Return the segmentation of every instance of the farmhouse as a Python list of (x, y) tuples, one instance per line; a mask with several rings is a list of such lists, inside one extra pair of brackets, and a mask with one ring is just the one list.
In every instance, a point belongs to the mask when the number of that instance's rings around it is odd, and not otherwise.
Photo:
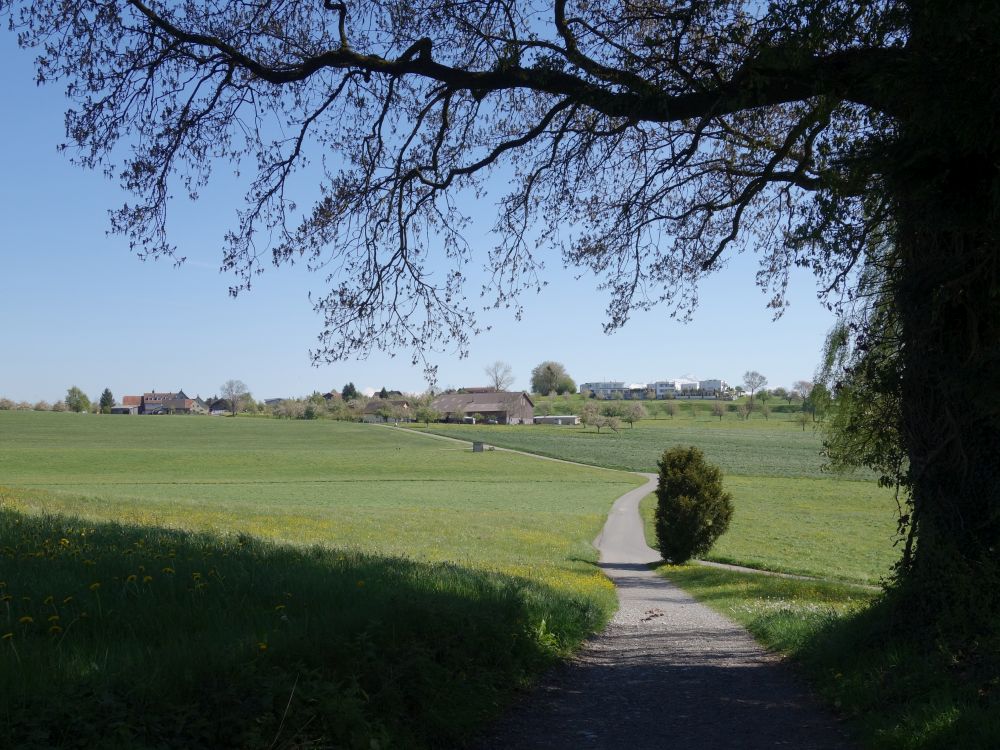
[(139, 407), (139, 414), (160, 414), (168, 412), (164, 407), (164, 402), (174, 401), (179, 398), (186, 398), (182, 391), (177, 393), (171, 392), (157, 392), (155, 391), (143, 393)]
[(461, 422), (464, 418), (480, 415), (487, 421), (492, 420), (502, 424), (532, 424), (534, 404), (525, 392), (516, 392), (492, 391), (480, 393), (458, 393), (439, 396), (432, 403), (432, 408), (441, 413), (446, 421)]
[(162, 400), (161, 407), (165, 412), (171, 414), (204, 414), (208, 413), (208, 405), (199, 397), (192, 399), (188, 397), (182, 391), (177, 394), (175, 398)]
[(209, 413), (217, 416), (224, 415), (232, 411), (230, 401), (225, 399), (217, 398), (215, 399), (210, 399), (207, 405)]

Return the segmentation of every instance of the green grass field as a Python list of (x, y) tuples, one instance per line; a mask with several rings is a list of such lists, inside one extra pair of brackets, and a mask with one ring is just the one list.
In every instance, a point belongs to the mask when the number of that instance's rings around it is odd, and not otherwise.
[(53, 498), (30, 508), (35, 512), (55, 510), (87, 518), (122, 520), (222, 532), (242, 531), (280, 542), (345, 546), (383, 554), (404, 554), (420, 559), (504, 565), (507, 569), (587, 554), (612, 499), (640, 481), (632, 476), (531, 459), (500, 451), (474, 454), (464, 445), (429, 439), (391, 428), (333, 422), (180, 417), (159, 419), (0, 411), (0, 484), (46, 490)]
[[(596, 466), (635, 471), (655, 472), (657, 461), (665, 448), (675, 445), (696, 445), (703, 450), (708, 460), (719, 466), (726, 475), (825, 478), (830, 476), (823, 468), (821, 433), (811, 428), (805, 429), (787, 420), (752, 420), (748, 422), (704, 418), (692, 419), (679, 417), (675, 419), (643, 420), (632, 429), (625, 425), (617, 435), (605, 429), (599, 433), (592, 428), (540, 425), (473, 425), (439, 424), (430, 426), (433, 432), (467, 440), (480, 440), (499, 447), (507, 447)], [(837, 477), (844, 481), (870, 482), (874, 477), (867, 471)]]
[(798, 581), (687, 566), (663, 566), (660, 572), (749, 629), (764, 644), (793, 658), (823, 697), (847, 718), (864, 746), (897, 750), (995, 746), (998, 735), (994, 664), (984, 661), (980, 674), (952, 673), (948, 654), (900, 638), (871, 584), (888, 573), (894, 559), (895, 501), (866, 475), (834, 477), (822, 471), (819, 434), (784, 420), (720, 421), (706, 417), (648, 420), (617, 435), (561, 427), (436, 426), (442, 434), (589, 463), (590, 469), (494, 451), (473, 454), (466, 445), (413, 434), (409, 430), (318, 421), (117, 417), (0, 411), (0, 738), (16, 747), (285, 747), (441, 747), (460, 744), (507, 703), (511, 694), (605, 623), (616, 605), (612, 587), (597, 570), (591, 541), (603, 522), (610, 501), (639, 480), (598, 466), (651, 470), (665, 447), (694, 443), (722, 467), (737, 508), (732, 526), (708, 558), (833, 580)]
[(145, 418), (0, 411), (0, 485), (0, 583), (5, 611), (0, 611), (0, 736), (19, 747), (301, 747), (314, 745), (434, 747), (458, 742), (501, 708), (515, 690), (605, 622), (616, 606), (613, 588), (596, 568), (592, 541), (612, 500), (639, 481), (632, 476), (495, 452), (473, 454), (468, 448), (390, 428), (324, 422), (193, 418)]
[(869, 475), (836, 476), (822, 471), (821, 436), (812, 430), (803, 431), (795, 424), (773, 420), (736, 423), (676, 419), (640, 421), (634, 429), (625, 428), (620, 435), (583, 428), (534, 425), (521, 426), (437, 425), (431, 428), (435, 433), (587, 463), (655, 473), (656, 462), (665, 448), (679, 444), (700, 446), (709, 460), (723, 468), (725, 488), (734, 496), (735, 514), (729, 530), (706, 557), (711, 560), (859, 583), (875, 583), (888, 574), (899, 553), (895, 547), (896, 507), (893, 492), (878, 487)]

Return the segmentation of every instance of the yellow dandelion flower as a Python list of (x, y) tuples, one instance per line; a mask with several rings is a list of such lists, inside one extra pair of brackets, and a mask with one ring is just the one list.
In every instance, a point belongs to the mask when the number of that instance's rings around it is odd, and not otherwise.
[(48, 617), (48, 621), (51, 622), (56, 622), (60, 620), (61, 619), (59, 615), (52, 615)]
[(83, 560), (83, 564), (90, 566), (92, 566), (96, 564), (93, 560), (87, 559)]
[(56, 635), (62, 632), (64, 630), (60, 626), (56, 625), (52, 625), (48, 630), (49, 634)]
[(88, 588), (92, 591), (96, 591), (101, 587), (101, 583), (99, 582), (93, 582)]
[(162, 572), (165, 574), (174, 574), (175, 570), (171, 567), (163, 567)]
[(133, 574), (130, 575), (126, 577), (126, 583), (132, 583), (136, 581), (137, 580), (137, 576)]
[(44, 599), (43, 603), (47, 605), (51, 605), (54, 601), (54, 597), (50, 595)]
[(280, 604), (276, 606), (275, 605), (275, 610), (281, 610), (285, 609), (285, 605), (284, 604)]
[(145, 575), (143, 578), (143, 583), (149, 583), (153, 581), (153, 577), (149, 575)]
[(18, 621), (21, 624), (30, 624), (34, 622), (33, 618), (30, 616), (21, 616)]
[(60, 545), (63, 547), (67, 547), (71, 544), (67, 538), (61, 538), (60, 541)]
[(200, 580), (202, 577), (201, 573), (197, 572), (192, 573), (192, 578), (196, 581)]
[(7, 602), (12, 601), (13, 597), (12, 595), (5, 595), (1, 597), (0, 596), (0, 600)]
[(6, 582), (2, 581), (0, 581), (0, 589), (5, 588), (6, 588), (7, 585)]
[(257, 645), (259, 651), (262, 651), (260, 652), (266, 651), (268, 647), (266, 643), (260, 642)]
[(356, 585), (357, 585), (358, 588), (363, 588), (365, 585), (365, 581), (363, 580), (358, 580)]
[(67, 596), (62, 600), (62, 604), (67, 604), (73, 601), (73, 596)]
[(2, 640), (8, 640), (12, 639), (14, 634), (12, 632), (8, 632), (4, 634), (3, 633)]

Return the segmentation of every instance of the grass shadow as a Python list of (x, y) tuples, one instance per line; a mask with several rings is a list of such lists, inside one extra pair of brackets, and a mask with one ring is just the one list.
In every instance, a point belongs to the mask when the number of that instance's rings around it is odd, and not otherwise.
[(497, 712), (510, 696), (603, 624), (609, 614), (594, 603), (517, 576), (327, 548), (304, 549), (280, 546), (246, 536), (216, 536), (164, 528), (93, 522), (62, 516), (34, 517), (0, 507), (0, 734), (16, 748), (121, 747), (441, 747), (457, 744)]

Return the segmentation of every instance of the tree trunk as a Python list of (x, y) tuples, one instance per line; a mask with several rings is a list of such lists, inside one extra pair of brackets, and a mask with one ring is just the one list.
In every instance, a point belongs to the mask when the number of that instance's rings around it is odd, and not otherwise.
[(912, 71), (913, 107), (902, 121), (898, 151), (888, 172), (890, 189), (896, 198), (898, 273), (894, 285), (902, 331), (902, 379), (903, 437), (910, 460), (915, 548), (909, 570), (902, 571), (900, 584), (934, 624), (953, 632), (981, 626), (995, 629), (1000, 615), (1000, 337), (1000, 161), (996, 117), (995, 72), (1000, 68), (998, 12), (984, 4), (979, 26), (971, 31), (961, 18), (951, 20), (945, 3), (928, 3), (915, 16), (912, 46), (920, 48), (923, 67)]

